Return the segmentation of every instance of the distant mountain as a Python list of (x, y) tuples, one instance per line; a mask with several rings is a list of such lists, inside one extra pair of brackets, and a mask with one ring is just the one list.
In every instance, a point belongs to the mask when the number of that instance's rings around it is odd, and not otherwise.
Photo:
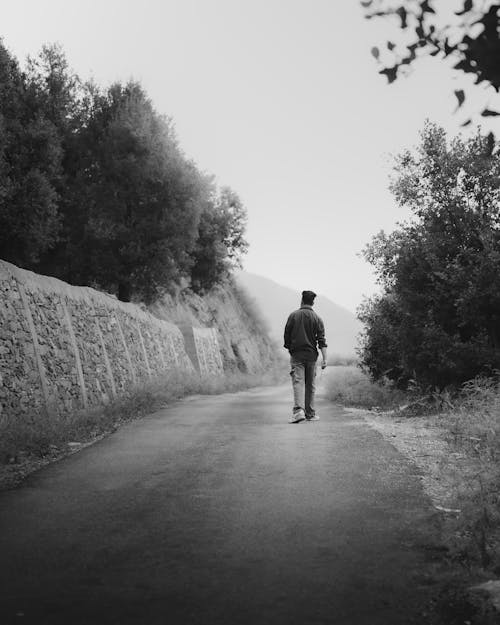
[[(258, 307), (269, 326), (271, 337), (281, 345), (283, 344), (283, 330), (289, 313), (298, 308), (300, 304), (300, 292), (284, 286), (264, 277), (243, 271), (239, 271), (235, 275), (237, 281), (256, 302)], [(357, 342), (356, 338), (361, 330), (361, 325), (353, 313), (333, 302), (324, 296), (318, 295), (315, 301), (314, 309), (324, 321), (325, 325), (327, 342), (329, 347), (329, 354), (333, 355), (352, 356)]]

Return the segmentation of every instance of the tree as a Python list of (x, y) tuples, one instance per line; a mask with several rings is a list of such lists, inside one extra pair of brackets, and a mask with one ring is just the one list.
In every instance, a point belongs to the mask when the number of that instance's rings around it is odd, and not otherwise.
[(59, 219), (58, 237), (42, 254), (35, 270), (62, 278), (71, 282), (72, 275), (68, 268), (68, 258), (74, 266), (77, 259), (72, 241), (81, 240), (82, 230), (76, 226), (86, 219), (85, 215), (77, 214), (78, 202), (74, 200), (80, 196), (68, 187), (68, 181), (79, 161), (79, 155), (81, 131), (88, 121), (90, 104), (89, 99), (89, 90), (69, 68), (64, 52), (58, 45), (44, 45), (38, 56), (28, 57), (25, 75), (27, 103), (30, 108), (40, 110), (45, 120), (51, 124), (57, 134), (60, 147), (60, 166), (57, 176), (53, 177), (52, 182), (57, 195), (57, 203)]
[(28, 57), (27, 63), (26, 78), (29, 94), (32, 99), (43, 112), (46, 118), (52, 122), (60, 131), (63, 138), (67, 140), (67, 135), (79, 129), (82, 121), (81, 116), (83, 109), (82, 100), (84, 96), (83, 86), (78, 76), (71, 72), (65, 55), (61, 47), (56, 44), (42, 46), (41, 51), (37, 57)]
[[(449, 5), (431, 0), (361, 0), (367, 19), (396, 17), (400, 29), (407, 35), (404, 44), (397, 45), (392, 41), (387, 41), (383, 51), (378, 47), (372, 47), (372, 53), (377, 60), (385, 66), (379, 72), (387, 77), (389, 83), (394, 81), (421, 56), (428, 55), (451, 60), (453, 69), (473, 76), (476, 84), (484, 83), (491, 86), (498, 93), (500, 89), (500, 3), (464, 0), (461, 10), (450, 15)], [(455, 93), (459, 107), (463, 105), (466, 97), (464, 89), (457, 89)], [(485, 117), (500, 115), (500, 111), (495, 111), (485, 107), (480, 114)], [(472, 121), (467, 120), (464, 126)]]
[(62, 172), (62, 149), (61, 138), (55, 125), (47, 116), (40, 102), (33, 94), (29, 81), (20, 70), (17, 62), (0, 41), (0, 246), (4, 259), (26, 268), (37, 269), (42, 255), (59, 240), (60, 224), (57, 184)]
[(416, 152), (406, 151), (397, 158), (391, 189), (400, 205), (411, 208), (414, 217), (390, 235), (380, 232), (364, 250), (365, 259), (374, 266), (383, 291), (382, 295), (366, 303), (359, 312), (366, 329), (361, 354), (364, 366), (376, 379), (386, 375), (403, 386), (412, 378), (421, 383), (440, 387), (460, 383), (481, 373), (490, 373), (500, 366), (500, 151), (490, 137), (478, 133), (467, 141), (457, 137), (448, 143), (444, 130), (428, 123), (421, 135), (421, 142)]
[(214, 195), (211, 201), (207, 203), (201, 215), (196, 246), (193, 252), (194, 263), (191, 272), (191, 283), (194, 290), (200, 292), (210, 288), (228, 277), (232, 268), (241, 266), (241, 255), (247, 252), (248, 245), (244, 237), (246, 222), (246, 212), (237, 194), (228, 187), (224, 187), (218, 195)]
[(171, 120), (157, 113), (141, 86), (133, 82), (123, 85), (117, 82), (104, 92), (92, 83), (83, 84), (69, 69), (64, 53), (58, 46), (44, 46), (37, 58), (29, 58), (25, 72), (0, 43), (0, 242), (3, 258), (23, 267), (56, 276), (73, 284), (88, 285), (115, 293), (123, 300), (139, 299), (148, 302), (184, 279), (200, 292), (223, 280), (248, 247), (243, 237), (246, 215), (238, 196), (227, 187), (217, 192), (212, 179), (201, 172), (182, 152)]
[(194, 164), (187, 160), (179, 148), (171, 122), (157, 114), (140, 85), (131, 82), (124, 86), (115, 83), (106, 93), (94, 93), (91, 115), (80, 134), (79, 159), (75, 166), (70, 184), (73, 210), (86, 217), (78, 226), (82, 228), (80, 239), (72, 236), (71, 255), (77, 261), (71, 270), (73, 279), (86, 284), (90, 283), (118, 293), (119, 298), (127, 301), (134, 296), (148, 301), (160, 293), (168, 283), (188, 275), (192, 262), (190, 254), (195, 244), (204, 191), (202, 178)]

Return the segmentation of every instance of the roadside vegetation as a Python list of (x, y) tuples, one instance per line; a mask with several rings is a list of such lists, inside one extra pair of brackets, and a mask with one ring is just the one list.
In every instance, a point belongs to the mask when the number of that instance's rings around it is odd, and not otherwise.
[[(425, 391), (417, 388), (399, 389), (389, 380), (374, 381), (358, 367), (328, 367), (323, 394), (332, 401), (347, 407), (366, 410), (370, 416), (368, 422), (386, 435), (389, 441), (410, 457), (431, 480), (438, 480), (438, 502), (443, 513), (443, 539), (449, 558), (471, 575), (500, 575), (500, 382), (492, 377), (479, 377), (465, 383), (456, 389)], [(445, 503), (439, 500), (439, 496), (445, 497)]]
[(399, 155), (395, 160), (391, 189), (399, 206), (411, 209), (411, 217), (389, 234), (380, 231), (364, 249), (364, 258), (374, 267), (381, 289), (380, 293), (364, 302), (357, 313), (364, 326), (359, 353), (361, 371), (349, 370), (332, 379), (329, 390), (330, 397), (347, 405), (393, 411), (396, 420), (425, 414), (447, 444), (447, 456), (441, 458), (443, 471), (449, 473), (456, 499), (455, 508), (460, 511), (453, 520), (447, 519), (448, 537), (454, 556), (468, 567), (478, 563), (499, 573), (500, 483), (500, 334), (500, 146), (492, 135), (483, 135), (479, 129), (468, 138), (448, 138), (444, 130), (428, 122), (422, 132), (418, 146)]
[[(497, 381), (486, 378), (481, 378), (465, 383), (459, 394), (453, 399), (447, 398), (447, 409), (440, 413), (438, 417), (439, 424), (446, 433), (446, 439), (459, 458), (459, 470), (455, 470), (456, 494), (456, 505), (460, 512), (457, 517), (450, 522), (452, 529), (451, 545), (454, 556), (467, 567), (478, 563), (483, 567), (500, 576), (500, 385)], [(443, 458), (443, 470), (449, 465), (448, 460)]]
[(367, 300), (358, 311), (365, 328), (360, 354), (361, 366), (375, 379), (390, 379), (402, 390), (414, 386), (424, 389), (455, 389), (465, 382), (480, 376), (493, 376), (500, 367), (500, 163), (500, 148), (490, 135), (484, 136), (479, 130), (469, 138), (458, 137), (449, 139), (443, 129), (428, 122), (421, 134), (418, 147), (396, 157), (391, 188), (397, 204), (411, 210), (411, 218), (389, 234), (381, 231), (364, 250), (364, 257), (374, 268), (382, 293)]
[(93, 409), (76, 411), (66, 415), (50, 414), (42, 411), (21, 416), (12, 416), (0, 415), (0, 489), (2, 485), (2, 466), (9, 469), (7, 479), (8, 486), (14, 480), (31, 468), (37, 468), (39, 460), (43, 464), (80, 448), (84, 445), (116, 430), (121, 424), (145, 416), (163, 408), (184, 397), (196, 395), (211, 395), (235, 392), (255, 387), (272, 385), (283, 381), (284, 373), (278, 366), (258, 374), (252, 374), (237, 372), (227, 373), (220, 376), (200, 376), (199, 374), (174, 371), (141, 386), (133, 387), (121, 397), (109, 402), (106, 406)]
[(388, 382), (373, 382), (359, 367), (352, 365), (334, 365), (327, 368), (325, 387), (325, 396), (332, 401), (350, 407), (370, 409), (392, 409), (406, 401), (406, 394), (396, 389)]
[[(443, 129), (428, 121), (414, 150), (406, 150), (395, 159), (390, 188), (398, 205), (411, 210), (411, 217), (389, 234), (381, 231), (364, 250), (364, 258), (374, 267), (381, 289), (380, 294), (365, 301), (357, 313), (365, 328), (359, 353), (361, 368), (370, 380), (361, 381), (359, 372), (346, 377), (343, 384), (331, 383), (333, 396), (346, 398), (351, 405), (379, 406), (389, 390), (392, 398), (395, 388), (406, 395), (405, 408), (394, 411), (394, 423), (406, 423), (408, 415), (421, 415), (422, 429), (429, 423), (440, 429), (450, 451), (442, 456), (442, 470), (454, 474), (457, 515), (448, 517), (447, 537), (453, 545), (452, 553), (466, 568), (478, 564), (500, 577), (500, 145), (493, 132), (485, 133), (479, 127), (465, 136), (448, 137)], [(493, 96), (500, 83), (499, 63), (492, 63), (500, 48), (498, 3), (465, 2), (455, 8), (430, 0), (407, 1), (361, 0), (366, 18), (391, 21), (394, 37), (382, 46), (373, 46), (372, 53), (389, 84), (402, 79), (421, 57), (431, 56), (449, 64), (454, 76), (472, 75), (475, 84), (462, 82), (454, 92), (463, 128), (486, 118), (498, 118), (498, 99)], [(474, 103), (481, 102), (479, 110), (466, 112), (469, 91), (475, 91)]]

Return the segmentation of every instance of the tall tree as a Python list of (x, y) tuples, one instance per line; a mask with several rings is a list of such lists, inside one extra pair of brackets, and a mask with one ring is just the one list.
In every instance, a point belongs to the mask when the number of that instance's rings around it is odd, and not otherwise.
[(414, 218), (390, 235), (380, 232), (365, 249), (365, 258), (374, 266), (383, 289), (382, 295), (366, 303), (359, 314), (366, 327), (365, 341), (362, 350), (362, 361), (375, 378), (385, 374), (403, 385), (413, 378), (425, 384), (441, 386), (457, 384), (478, 374), (500, 368), (500, 153), (492, 138), (479, 134), (467, 140), (458, 138), (448, 141), (444, 130), (428, 123), (421, 135), (421, 143), (415, 152), (407, 151), (398, 157), (392, 190), (398, 203), (411, 209)]
[(183, 278), (200, 292), (225, 278), (247, 246), (243, 237), (246, 215), (240, 200), (229, 188), (218, 192), (211, 178), (201, 172), (182, 152), (171, 121), (157, 113), (141, 86), (133, 82), (123, 85), (118, 83), (103, 91), (91, 83), (84, 84), (70, 71), (63, 51), (57, 46), (45, 46), (37, 57), (28, 59), (26, 70), (22, 73), (14, 57), (0, 44), (0, 242), (2, 257), (24, 267), (57, 276), (71, 283), (89, 285), (115, 293), (125, 302), (133, 298), (149, 301)]
[(81, 133), (81, 160), (76, 169), (74, 183), (88, 216), (77, 252), (78, 264), (76, 279), (118, 292), (120, 299), (129, 300), (133, 295), (147, 299), (154, 297), (170, 282), (188, 274), (191, 263), (190, 253), (195, 243), (204, 187), (202, 178), (194, 165), (186, 159), (179, 147), (171, 122), (156, 113), (141, 87), (135, 83), (125, 85), (115, 84), (104, 94), (94, 94), (93, 110), (86, 126)]
[(20, 70), (17, 62), (0, 41), (0, 246), (3, 258), (23, 267), (34, 269), (38, 268), (41, 256), (58, 241), (60, 226), (58, 203), (57, 181), (61, 175), (63, 154), (61, 140), (57, 128), (47, 115), (39, 100), (33, 97), (28, 79)]
[(68, 179), (72, 176), (79, 161), (80, 135), (88, 120), (91, 97), (91, 92), (70, 69), (64, 53), (59, 45), (44, 45), (40, 53), (35, 57), (28, 57), (26, 73), (27, 97), (28, 105), (33, 109), (37, 108), (48, 122), (53, 126), (58, 137), (61, 153), (61, 167), (52, 182), (57, 193), (57, 202), (60, 226), (58, 239), (42, 254), (37, 270), (71, 281), (73, 277), (68, 265), (68, 261), (74, 265), (77, 259), (71, 255), (75, 250), (72, 241), (81, 239), (81, 225), (86, 219), (86, 215), (78, 214), (78, 205), (73, 188), (68, 188)]

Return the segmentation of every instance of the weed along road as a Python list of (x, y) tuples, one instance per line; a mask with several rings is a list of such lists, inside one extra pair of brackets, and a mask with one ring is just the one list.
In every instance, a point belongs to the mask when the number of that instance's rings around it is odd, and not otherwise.
[(320, 422), (288, 425), (291, 390), (284, 386), (216, 396), (190, 398), (123, 427), (104, 440), (32, 475), (19, 489), (0, 493), (0, 622), (75, 625), (125, 624), (233, 625), (264, 624), (398, 625), (429, 622), (425, 613), (434, 589), (432, 549), (437, 532), (431, 506), (421, 491), (416, 469), (364, 422), (321, 399), (318, 403)]

